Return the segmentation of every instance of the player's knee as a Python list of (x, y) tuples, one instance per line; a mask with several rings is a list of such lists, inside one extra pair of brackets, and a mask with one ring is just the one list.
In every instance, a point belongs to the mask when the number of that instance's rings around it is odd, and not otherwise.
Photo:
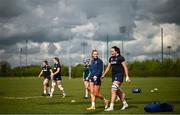
[(112, 90), (115, 90), (116, 91), (120, 89), (118, 84), (113, 83), (112, 86)]
[(61, 90), (63, 90), (63, 87), (60, 85), (58, 85), (58, 88)]
[(46, 78), (43, 82), (43, 85), (47, 86), (46, 85), (48, 84), (48, 80)]
[(94, 91), (94, 96), (98, 97), (99, 95), (99, 93), (95, 92)]
[(53, 87), (51, 88), (54, 88), (56, 84), (56, 83), (53, 82), (51, 86)]
[(90, 93), (94, 95), (94, 91), (92, 90), (90, 90)]

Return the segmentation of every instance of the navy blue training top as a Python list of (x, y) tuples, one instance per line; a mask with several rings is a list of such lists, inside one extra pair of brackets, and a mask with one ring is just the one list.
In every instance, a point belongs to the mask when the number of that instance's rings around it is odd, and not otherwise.
[(103, 61), (101, 59), (97, 58), (98, 59), (94, 59), (91, 61), (90, 70), (90, 77), (98, 76), (96, 77), (99, 78), (100, 78), (102, 74), (103, 70)]
[(124, 57), (120, 55), (116, 55), (118, 56), (111, 56), (109, 60), (110, 65), (111, 63), (112, 69), (112, 75), (114, 75), (118, 73), (124, 74), (124, 69), (121, 63), (126, 60), (124, 58)]
[(50, 71), (51, 67), (47, 65), (48, 66), (43, 66), (42, 68), (43, 74), (45, 78), (50, 77), (51, 73)]
[(56, 63), (55, 62), (53, 72), (56, 72), (59, 67), (60, 69), (60, 71), (56, 74), (53, 76), (61, 76), (61, 66), (60, 62)]

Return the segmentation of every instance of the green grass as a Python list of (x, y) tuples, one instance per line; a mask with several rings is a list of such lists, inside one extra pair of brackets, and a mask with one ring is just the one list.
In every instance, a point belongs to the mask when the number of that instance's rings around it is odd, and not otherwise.
[[(0, 78), (0, 113), (18, 113), (16, 114), (25, 113), (59, 113), (63, 114), (67, 113), (76, 114), (74, 113), (81, 114), (109, 114), (108, 112), (104, 112), (104, 107), (102, 101), (98, 99), (96, 104), (97, 108), (95, 111), (86, 111), (86, 108), (90, 106), (90, 100), (82, 98), (84, 94), (83, 85), (82, 79), (78, 78), (69, 80), (68, 78), (63, 77), (63, 85), (68, 96), (64, 99), (61, 98), (60, 91), (56, 88), (54, 98), (48, 98), (44, 97), (24, 99), (23, 98), (15, 99), (9, 99), (4, 97), (23, 97), (40, 96), (42, 92), (42, 78), (28, 77), (29, 78), (21, 77), (15, 77), (13, 78)], [(115, 111), (110, 112), (115, 114), (138, 113), (144, 113), (144, 106), (148, 103), (152, 101), (168, 102), (174, 104), (174, 113), (180, 113), (180, 88), (179, 86), (180, 82), (180, 78), (174, 77), (155, 77), (143, 78), (137, 77), (132, 79), (132, 84), (124, 83), (122, 87), (126, 93), (127, 101), (129, 104), (129, 109), (122, 111), (120, 111), (121, 104), (118, 102), (115, 103)], [(111, 81), (110, 77), (103, 80), (101, 91), (106, 98), (110, 99)], [(142, 93), (138, 94), (133, 94), (130, 90), (134, 87), (139, 87), (142, 89)], [(154, 88), (160, 89), (156, 92), (152, 93), (149, 91)], [(71, 103), (72, 99), (77, 101), (75, 103)]]

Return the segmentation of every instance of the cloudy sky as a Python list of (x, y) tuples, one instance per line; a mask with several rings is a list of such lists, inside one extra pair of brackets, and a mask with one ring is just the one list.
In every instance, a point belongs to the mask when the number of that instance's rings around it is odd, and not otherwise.
[(0, 59), (10, 62), (12, 66), (19, 66), (20, 49), (22, 49), (22, 64), (25, 64), (26, 44), (27, 40), (27, 44), (28, 64), (41, 64), (42, 60), (46, 59), (50, 61), (53, 56), (59, 56), (64, 64), (68, 65), (70, 63), (75, 64), (82, 63), (83, 58), (88, 58), (92, 49), (99, 49), (99, 55), (106, 64), (106, 48), (107, 34), (109, 39), (109, 47), (116, 45), (122, 49), (122, 39), (124, 42), (124, 53), (121, 55), (125, 56), (128, 61), (150, 59), (154, 58), (159, 59), (161, 58), (161, 38), (160, 29), (163, 28), (164, 32), (164, 53), (167, 54), (168, 52), (167, 46), (171, 46), (171, 55), (174, 59), (180, 56), (180, 30), (180, 17), (179, 13), (180, 9), (180, 0), (0, 0)]

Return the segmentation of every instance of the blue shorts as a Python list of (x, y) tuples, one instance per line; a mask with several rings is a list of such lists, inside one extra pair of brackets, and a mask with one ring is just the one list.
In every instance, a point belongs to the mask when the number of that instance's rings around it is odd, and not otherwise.
[(112, 82), (117, 81), (122, 83), (123, 81), (124, 75), (122, 73), (119, 73), (112, 75)]
[(53, 80), (56, 81), (62, 80), (61, 76), (53, 76)]
[(91, 82), (95, 85), (101, 85), (101, 82), (100, 78), (99, 78), (95, 80), (94, 80), (92, 76), (89, 80)]

